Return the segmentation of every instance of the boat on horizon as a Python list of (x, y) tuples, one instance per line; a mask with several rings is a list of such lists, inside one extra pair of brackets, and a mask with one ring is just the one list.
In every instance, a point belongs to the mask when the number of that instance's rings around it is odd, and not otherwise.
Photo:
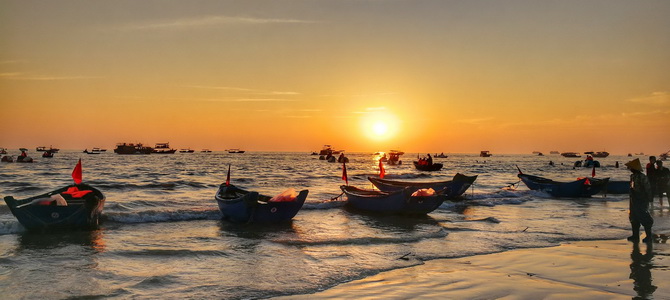
[(560, 154), (560, 152), (558, 151), (553, 150), (549, 152), (551, 153), (549, 154)]
[(201, 152), (204, 153), (211, 153), (212, 151), (208, 149), (202, 149)]
[(48, 148), (45, 146), (38, 146), (40, 147), (36, 147), (36, 151), (40, 152), (51, 151), (52, 153), (56, 153), (61, 149), (55, 148), (54, 148), (51, 146), (48, 147)]
[(416, 169), (422, 171), (439, 171), (441, 168), (442, 170), (443, 165), (442, 163), (424, 164), (418, 161), (413, 161), (413, 163)]
[(482, 157), (489, 157), (493, 155), (489, 152), (491, 151), (480, 151), (480, 152), (479, 156)]
[(174, 149), (170, 148), (170, 147), (169, 143), (156, 143), (152, 153), (157, 154), (173, 154), (178, 150)]
[(593, 157), (604, 158), (609, 156), (610, 154), (609, 152), (605, 151), (598, 151), (596, 152), (590, 151), (586, 152), (583, 153), (589, 155), (590, 155)]
[(245, 153), (245, 150), (241, 150), (236, 148), (232, 149), (228, 149), (227, 152), (230, 153)]
[(180, 149), (179, 152), (182, 153), (194, 153), (195, 151), (195, 150), (188, 148), (186, 149)]
[(560, 154), (564, 157), (581, 157), (581, 155), (579, 153), (575, 152), (564, 152)]
[(115, 153), (120, 154), (128, 155), (129, 154), (150, 154), (153, 152), (153, 148), (144, 146), (141, 142), (136, 144), (132, 143), (118, 143), (115, 148), (114, 151)]

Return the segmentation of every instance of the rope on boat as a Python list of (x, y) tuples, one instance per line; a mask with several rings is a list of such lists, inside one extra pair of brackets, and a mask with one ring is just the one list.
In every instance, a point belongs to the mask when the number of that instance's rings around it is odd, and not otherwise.
[(343, 192), (337, 196), (334, 197), (329, 200), (332, 201), (333, 201), (343, 196), (344, 192)]

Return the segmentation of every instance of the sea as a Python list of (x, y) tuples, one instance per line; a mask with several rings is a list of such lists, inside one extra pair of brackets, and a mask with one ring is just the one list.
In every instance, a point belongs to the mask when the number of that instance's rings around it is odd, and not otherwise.
[[(426, 216), (376, 215), (349, 210), (341, 193), (342, 165), (325, 161), (310, 153), (256, 152), (233, 154), (225, 152), (136, 155), (118, 155), (110, 151), (97, 155), (62, 150), (52, 158), (43, 158), (33, 151), (34, 163), (0, 163), (0, 195), (23, 199), (70, 184), (72, 170), (80, 158), (83, 166), (83, 181), (101, 190), (107, 197), (99, 229), (91, 231), (79, 230), (28, 232), (20, 225), (3, 202), (0, 206), (0, 299), (212, 299), (260, 299), (317, 292), (347, 282), (390, 270), (415, 266), (430, 260), (471, 256), (526, 248), (549, 247), (572, 241), (624, 239), (631, 233), (628, 218), (628, 195), (599, 194), (589, 198), (557, 199), (543, 192), (529, 190), (517, 177), (517, 167), (527, 174), (567, 181), (591, 175), (592, 168), (573, 167), (576, 159), (558, 155), (502, 154), (484, 158), (476, 154), (449, 154), (448, 158), (434, 158), (434, 162), (445, 164), (441, 171), (425, 172), (416, 170), (411, 162), (426, 153), (407, 153), (401, 156), (402, 165), (385, 166), (387, 179), (414, 181), (450, 180), (456, 173), (479, 176), (461, 201), (448, 201)], [(231, 184), (272, 197), (290, 188), (310, 191), (305, 205), (291, 222), (279, 224), (235, 224), (222, 220), (214, 196), (219, 186), (225, 181), (229, 167)], [(348, 185), (372, 189), (367, 176), (379, 176), (378, 155), (371, 153), (347, 153)], [(602, 166), (595, 169), (596, 177), (628, 181), (629, 173), (623, 165), (631, 157), (612, 155), (598, 159)], [(656, 203), (654, 231), (670, 231), (667, 206), (662, 210)]]

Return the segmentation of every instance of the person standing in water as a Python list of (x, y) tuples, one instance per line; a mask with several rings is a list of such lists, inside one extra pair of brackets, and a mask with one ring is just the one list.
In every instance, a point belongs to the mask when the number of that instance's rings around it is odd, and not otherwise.
[(629, 218), (632, 228), (632, 236), (628, 237), (628, 241), (639, 242), (639, 237), (640, 225), (644, 226), (646, 236), (643, 240), (643, 242), (647, 243), (652, 241), (652, 231), (653, 219), (649, 211), (649, 203), (653, 201), (653, 196), (650, 183), (643, 171), (639, 158), (638, 158), (625, 164), (631, 172), (630, 179), (629, 202)]
[(663, 161), (657, 159), (656, 164), (657, 166), (655, 171), (656, 179), (656, 192), (658, 193), (660, 206), (662, 206), (663, 198), (663, 194), (665, 193), (668, 199), (668, 203), (670, 207), (670, 169), (663, 166)]

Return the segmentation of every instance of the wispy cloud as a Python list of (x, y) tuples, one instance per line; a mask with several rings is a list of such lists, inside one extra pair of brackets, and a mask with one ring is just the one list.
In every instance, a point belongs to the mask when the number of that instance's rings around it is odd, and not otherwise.
[(102, 77), (88, 76), (56, 76), (34, 75), (30, 75), (18, 72), (14, 72), (12, 73), (0, 73), (0, 79), (11, 80), (15, 80), (38, 81), (48, 81), (71, 80), (75, 80), (96, 79), (100, 78)]
[(300, 93), (291, 91), (266, 91), (247, 88), (236, 87), (222, 86), (210, 86), (192, 85), (188, 85), (184, 87), (202, 89), (219, 90), (223, 90), (243, 93), (247, 94), (264, 95), (272, 95), (285, 96), (300, 95)]
[(128, 24), (121, 28), (125, 30), (160, 30), (183, 29), (197, 28), (212, 27), (226, 25), (262, 25), (285, 24), (298, 24), (315, 23), (314, 21), (294, 19), (265, 18), (234, 16), (200, 16), (202, 17), (187, 18), (172, 20), (166, 20), (147, 23)]
[(490, 117), (486, 117), (488, 118), (478, 118), (464, 119), (456, 120), (453, 122), (460, 123), (475, 125), (480, 125), (484, 123), (487, 123), (494, 120), (494, 118)]
[(626, 101), (637, 103), (652, 105), (659, 105), (661, 106), (665, 105), (670, 104), (670, 93), (666, 92), (654, 92), (647, 96), (630, 99)]

